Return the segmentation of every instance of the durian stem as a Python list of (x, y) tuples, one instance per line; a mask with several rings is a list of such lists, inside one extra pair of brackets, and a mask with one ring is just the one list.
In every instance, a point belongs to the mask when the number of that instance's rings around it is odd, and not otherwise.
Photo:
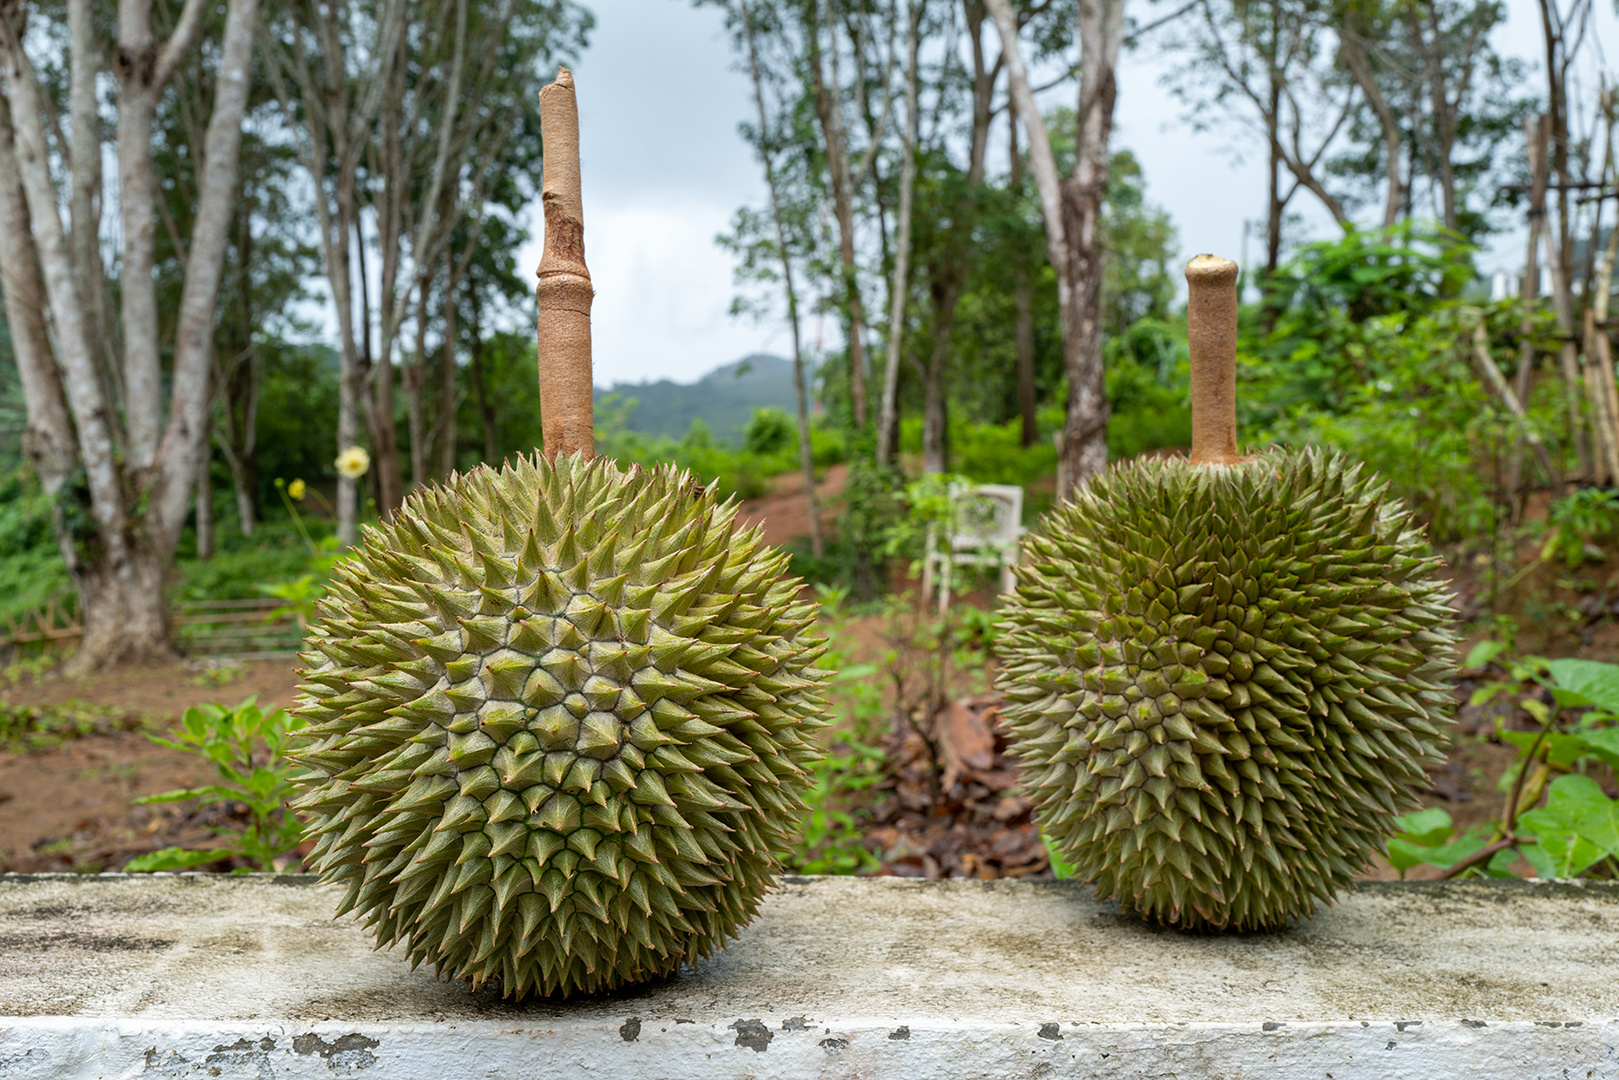
[(1190, 459), (1193, 464), (1234, 464), (1244, 460), (1237, 452), (1235, 405), (1235, 363), (1238, 320), (1238, 299), (1235, 287), (1238, 271), (1237, 263), (1206, 254), (1194, 257), (1185, 268), (1189, 291), (1187, 312), (1191, 375), (1192, 445)]
[(538, 375), (540, 384), (544, 451), (549, 459), (560, 453), (581, 453), (589, 459), (594, 453), (590, 312), (594, 293), (584, 255), (577, 102), (571, 72), (561, 68), (555, 81), (541, 90), (539, 96), (544, 157), (542, 198), (545, 220), (544, 252), (538, 270)]

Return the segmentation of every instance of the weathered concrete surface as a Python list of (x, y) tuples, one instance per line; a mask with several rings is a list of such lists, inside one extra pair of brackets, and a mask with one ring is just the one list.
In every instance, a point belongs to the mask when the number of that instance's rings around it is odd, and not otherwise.
[(292, 876), (0, 877), (0, 1078), (211, 1077), (535, 1078), (552, 1076), (684, 1080), (779, 1077), (876, 1078), (1149, 1078), (1619, 1078), (1619, 887), (1602, 884), (1492, 882), (1367, 886), (1288, 932), (1244, 937), (1192, 936), (1145, 927), (1067, 883), (791, 878), (726, 954), (663, 984), (580, 1000), (515, 1004), (411, 972), (398, 954), (372, 952), (370, 936), (351, 920), (332, 921), (333, 892)]

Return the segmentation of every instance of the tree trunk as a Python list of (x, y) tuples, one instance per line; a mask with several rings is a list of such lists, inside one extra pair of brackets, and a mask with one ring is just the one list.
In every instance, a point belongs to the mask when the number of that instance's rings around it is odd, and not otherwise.
[[(1565, 386), (1568, 439), (1574, 444), (1578, 461), (1578, 476), (1587, 481), (1593, 474), (1593, 460), (1582, 413), (1583, 381), (1579, 368), (1577, 346), (1574, 339), (1575, 319), (1568, 269), (1571, 263), (1564, 240), (1567, 234), (1565, 228), (1546, 229), (1547, 259), (1555, 320), (1561, 342), (1559, 350), (1559, 366)], [(1545, 171), (1548, 150), (1552, 149), (1551, 160), (1555, 161), (1555, 133), (1550, 117), (1544, 117), (1538, 127), (1538, 137), (1528, 146), (1531, 175)], [(1566, 205), (1566, 191), (1559, 201), (1560, 209)]]
[[(406, 160), (401, 143), (402, 105), (398, 92), (389, 93), (381, 115), (381, 195), (373, 204), (380, 262), (378, 288), (379, 335), (377, 353), (367, 356), (372, 397), (367, 415), (379, 514), (385, 518), (400, 506), (403, 496), (403, 483), (395, 415), (396, 400), (394, 358), (400, 328), (408, 308), (409, 284), (403, 303), (396, 290), (402, 260), (404, 207), (411, 197), (410, 162)], [(407, 394), (419, 393), (423, 355), (402, 359)], [(391, 71), (402, 72), (405, 40), (399, 39)], [(426, 471), (416, 472), (418, 447), (412, 444), (412, 483), (423, 483)], [(420, 433), (411, 429), (412, 440)], [(371, 323), (367, 304), (367, 327)]]
[[(84, 637), (72, 669), (83, 672), (115, 662), (172, 656), (163, 595), (164, 578), (195, 490), (197, 465), (206, 431), (214, 313), (230, 211), (257, 9), (256, 0), (232, 0), (227, 9), (214, 105), (203, 147), (195, 147), (201, 184), (185, 264), (166, 412), (156, 365), (155, 291), (151, 277), (155, 182), (151, 143), (155, 101), (201, 33), (202, 0), (186, 0), (169, 41), (159, 44), (152, 39), (148, 7), (132, 2), (119, 9), (119, 186), (125, 231), (121, 287), (126, 360), (124, 430), (101, 387), (92, 322), (60, 215), (61, 200), (52, 182), (36, 80), (11, 17), (0, 17), (5, 86), (15, 143), (0, 149), (10, 160), (0, 172), (1, 188), (15, 165), (24, 193), (28, 226), (35, 244), (66, 397), (78, 434), (78, 456), (86, 482), (83, 496), (95, 535), (78, 534), (63, 549), (79, 595)], [(13, 231), (4, 246), (11, 257), (25, 250), (15, 232), (15, 210), (0, 200)], [(12, 257), (8, 285), (26, 296), (29, 284)], [(23, 341), (28, 354), (29, 321), (23, 318), (12, 330)], [(92, 124), (83, 120), (80, 138), (90, 137)], [(70, 191), (68, 205), (87, 202)]]
[(942, 474), (948, 469), (948, 407), (945, 392), (944, 380), (948, 364), (955, 312), (962, 289), (961, 275), (942, 276), (935, 275), (931, 290), (933, 299), (934, 317), (928, 362), (925, 371), (922, 443), (923, 447), (923, 470), (925, 474)]
[(833, 84), (829, 86), (824, 71), (820, 37), (822, 0), (815, 0), (812, 24), (808, 29), (810, 74), (816, 106), (826, 148), (836, 219), (838, 223), (842, 278), (840, 290), (845, 313), (851, 402), (855, 427), (862, 430), (866, 423), (866, 408), (864, 348), (864, 314), (857, 276), (852, 182), (842, 122), (841, 86), (837, 84), (837, 43), (836, 20), (828, 13), (825, 19), (831, 45)]
[(68, 6), (70, 83), (70, 105), (72, 144), (70, 151), (70, 213), (73, 226), (71, 236), (75, 274), (79, 287), (81, 304), (93, 328), (92, 339), (101, 343), (101, 358), (108, 394), (114, 401), (122, 398), (117, 336), (112, 321), (108, 286), (99, 243), (102, 185), (102, 124), (98, 109), (96, 81), (100, 66), (100, 44), (94, 21), (91, 0), (71, 0)]
[[(924, 371), (923, 457), (925, 473), (938, 473), (946, 470), (948, 459), (948, 406), (944, 385), (951, 349), (956, 307), (965, 288), (969, 247), (960, 241), (950, 246), (930, 267), (930, 294), (933, 304), (933, 322), (928, 363)], [(963, 6), (973, 64), (972, 89), (972, 122), (966, 183), (970, 198), (982, 184), (985, 173), (993, 91), (1002, 59), (992, 67), (986, 61), (982, 43), (985, 8), (974, 0), (964, 0)]]
[(1281, 87), (1279, 81), (1273, 78), (1271, 89), (1272, 110), (1267, 118), (1268, 144), (1266, 243), (1266, 263), (1260, 282), (1261, 296), (1269, 299), (1269, 283), (1278, 269), (1281, 249), (1281, 232), (1287, 200), (1280, 191), (1280, 168), (1283, 155), (1276, 125)]
[(428, 462), (430, 451), (425, 412), (425, 385), (427, 373), (427, 357), (426, 353), (428, 281), (420, 280), (418, 285), (414, 334), (414, 355), (403, 371), (407, 400), (407, 417), (410, 446), (412, 487), (421, 486), (430, 481)]
[[(357, 175), (361, 154), (369, 143), (388, 88), (389, 65), (405, 32), (404, 0), (384, 0), (370, 24), (376, 35), (362, 52), (371, 65), (355, 71), (343, 21), (344, 7), (337, 3), (301, 8), (291, 47), (279, 53), (280, 64), (270, 68), (284, 115), (301, 125), (305, 138), (298, 149), (310, 176), (324, 267), (338, 326), (340, 366), (336, 450), (340, 452), (358, 443), (360, 410), (370, 411), (355, 320), (353, 239), (358, 228)], [(340, 475), (336, 486), (337, 538), (342, 547), (352, 546), (357, 539), (359, 478)], [(309, 37), (319, 42), (318, 70), (312, 67), (305, 50)], [(283, 79), (283, 73), (297, 83), (300, 94), (296, 110)], [(361, 325), (369, 335), (369, 312)]]
[[(1037, 437), (1037, 406), (1034, 373), (1034, 355), (1032, 293), (1026, 268), (1020, 264), (1016, 272), (1014, 287), (1016, 369), (1018, 409), (1021, 422), (1020, 445), (1026, 449), (1033, 445)], [(1008, 100), (1010, 178), (1012, 190), (1021, 199), (1023, 183), (1023, 165), (1018, 143), (1018, 122), (1015, 101)]]
[(195, 501), (195, 525), (197, 558), (202, 561), (210, 560), (215, 552), (215, 541), (211, 478), (209, 464), (206, 459), (198, 463), (196, 474)]
[(798, 299), (786, 228), (781, 208), (761, 72), (759, 67), (754, 27), (747, 0), (740, 0), (740, 10), (759, 125), (757, 147), (765, 170), (778, 256), (782, 267), (785, 296), (793, 347), (793, 366), (796, 412), (805, 503), (813, 555), (818, 559), (825, 554), (814, 472), (813, 453), (802, 349)]
[(492, 466), (496, 464), (498, 447), (495, 410), (487, 394), (483, 366), (484, 344), (482, 334), (481, 311), (478, 289), (474, 287), (469, 289), (469, 301), (471, 305), (472, 319), (470, 327), (470, 359), (469, 368), (481, 423), (484, 448), (483, 460)]
[(263, 361), (253, 339), (256, 326), (251, 273), (253, 258), (252, 215), (245, 184), (238, 191), (236, 218), (237, 307), (240, 317), (238, 326), (226, 340), (232, 358), (228, 370), (216, 360), (216, 376), (223, 392), (221, 419), (215, 438), (230, 470), (241, 536), (253, 536), (257, 515), (256, 425)]
[(55, 496), (74, 466), (73, 429), (45, 323), (45, 293), (29, 223), (26, 199), (18, 169), (8, 103), (0, 100), (0, 289), (23, 396), (26, 423), (21, 444), (47, 496)]
[(1345, 25), (1338, 36), (1340, 51), (1353, 80), (1377, 118), (1383, 139), (1386, 170), (1386, 195), (1382, 224), (1386, 229), (1398, 221), (1405, 203), (1404, 183), (1402, 177), (1402, 158), (1403, 136), (1397, 119), (1382, 91), (1365, 50), (1366, 30), (1359, 6), (1351, 4), (1344, 14)]
[(917, 0), (908, 0), (907, 10), (906, 125), (903, 143), (895, 253), (891, 286), (887, 350), (876, 436), (876, 461), (880, 467), (893, 467), (897, 449), (893, 438), (898, 426), (898, 380), (903, 343), (908, 289), (917, 144), (919, 140), (919, 24), (921, 13)]
[(456, 356), (457, 334), (457, 318), (453, 284), (446, 291), (444, 310), (444, 327), (439, 370), (439, 395), (438, 418), (436, 426), (439, 454), (437, 475), (445, 480), (455, 470), (457, 438), (457, 369)]
[(1060, 459), (1059, 500), (1066, 500), (1107, 464), (1106, 426), (1109, 415), (1101, 352), (1100, 287), (1103, 253), (1099, 228), (1108, 175), (1110, 139), (1117, 88), (1115, 70), (1124, 29), (1124, 0), (1080, 0), (1078, 25), (1081, 48), (1081, 67), (1075, 172), (1066, 181), (1059, 177), (1044, 123), (1035, 103), (1017, 41), (1017, 25), (1008, 0), (985, 0), (1000, 33), (1014, 94), (1030, 138), (1031, 165), (1041, 197), (1048, 242), (1048, 257), (1057, 273), (1064, 359), (1069, 388)]
[[(1545, 198), (1548, 181), (1548, 163), (1544, 152), (1546, 117), (1531, 116), (1524, 119), (1526, 145), (1531, 168), (1531, 185), (1528, 215), (1529, 230), (1524, 275), (1520, 293), (1524, 313), (1520, 324), (1521, 342), (1518, 362), (1514, 377), (1516, 399), (1527, 406), (1532, 394), (1536, 363), (1536, 353), (1531, 337), (1534, 309), (1539, 296), (1540, 273), (1539, 250), (1545, 230), (1546, 216)], [(1514, 524), (1521, 519), (1527, 494), (1524, 473), (1524, 438), (1518, 438), (1509, 461), (1507, 487), (1512, 504), (1511, 515)], [(1554, 473), (1547, 478), (1555, 490), (1561, 486), (1561, 476)]]

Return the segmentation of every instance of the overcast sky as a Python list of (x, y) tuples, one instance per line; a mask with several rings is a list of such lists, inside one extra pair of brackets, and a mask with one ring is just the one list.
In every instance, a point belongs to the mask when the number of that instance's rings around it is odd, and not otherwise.
[[(669, 378), (684, 382), (755, 351), (788, 352), (785, 326), (731, 317), (732, 259), (713, 243), (740, 205), (764, 203), (761, 169), (736, 129), (752, 110), (749, 82), (736, 68), (719, 12), (680, 0), (585, 0), (597, 19), (590, 46), (575, 67), (581, 116), (581, 148), (588, 260), (597, 294), (593, 312), (595, 379), (598, 385)], [(1194, 133), (1180, 119), (1180, 104), (1160, 85), (1166, 62), (1151, 46), (1126, 54), (1121, 63), (1115, 146), (1131, 149), (1143, 164), (1149, 199), (1168, 210), (1179, 232), (1182, 258), (1204, 251), (1239, 258), (1245, 220), (1263, 217), (1264, 164), (1256, 152), (1238, 163), (1227, 150), (1238, 141), (1229, 133)], [(1533, 60), (1541, 37), (1534, 0), (1509, 0), (1509, 21), (1496, 34), (1497, 48)], [(1611, 6), (1600, 2), (1596, 42), (1619, 44)], [(1295, 200), (1311, 227), (1325, 230), (1331, 223), (1303, 192)], [(541, 250), (538, 226), (522, 265), (536, 267)], [(1504, 251), (1485, 256), (1487, 270), (1522, 258)], [(838, 332), (810, 323), (807, 344)], [(1051, 103), (1073, 97), (1067, 87)], [(1141, 5), (1148, 21), (1155, 6)]]

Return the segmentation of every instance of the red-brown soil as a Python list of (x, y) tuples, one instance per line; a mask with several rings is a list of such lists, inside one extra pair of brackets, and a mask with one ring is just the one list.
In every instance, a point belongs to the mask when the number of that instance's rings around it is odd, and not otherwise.
[[(761, 524), (765, 543), (779, 546), (795, 538), (809, 535), (809, 516), (805, 495), (804, 477), (800, 471), (775, 477), (770, 494), (741, 503), (737, 521), (743, 525)], [(824, 469), (815, 489), (823, 534), (830, 530), (837, 515), (837, 500), (843, 489), (847, 474), (847, 465), (837, 464)]]
[(291, 705), (296, 685), (293, 661), (253, 661), (241, 665), (239, 676), (221, 685), (209, 685), (206, 670), (183, 664), (120, 668), (77, 681), (47, 675), (0, 686), (0, 707), (69, 708), (96, 716), (96, 733), (27, 752), (0, 752), (0, 872), (117, 870), (133, 856), (167, 846), (208, 847), (211, 835), (205, 825), (231, 813), (229, 806), (199, 811), (190, 804), (135, 806), (134, 798), (215, 781), (214, 766), (198, 757), (156, 745), (141, 732), (165, 732), (176, 726), (185, 708), (212, 701), (235, 704), (254, 694), (262, 707)]

